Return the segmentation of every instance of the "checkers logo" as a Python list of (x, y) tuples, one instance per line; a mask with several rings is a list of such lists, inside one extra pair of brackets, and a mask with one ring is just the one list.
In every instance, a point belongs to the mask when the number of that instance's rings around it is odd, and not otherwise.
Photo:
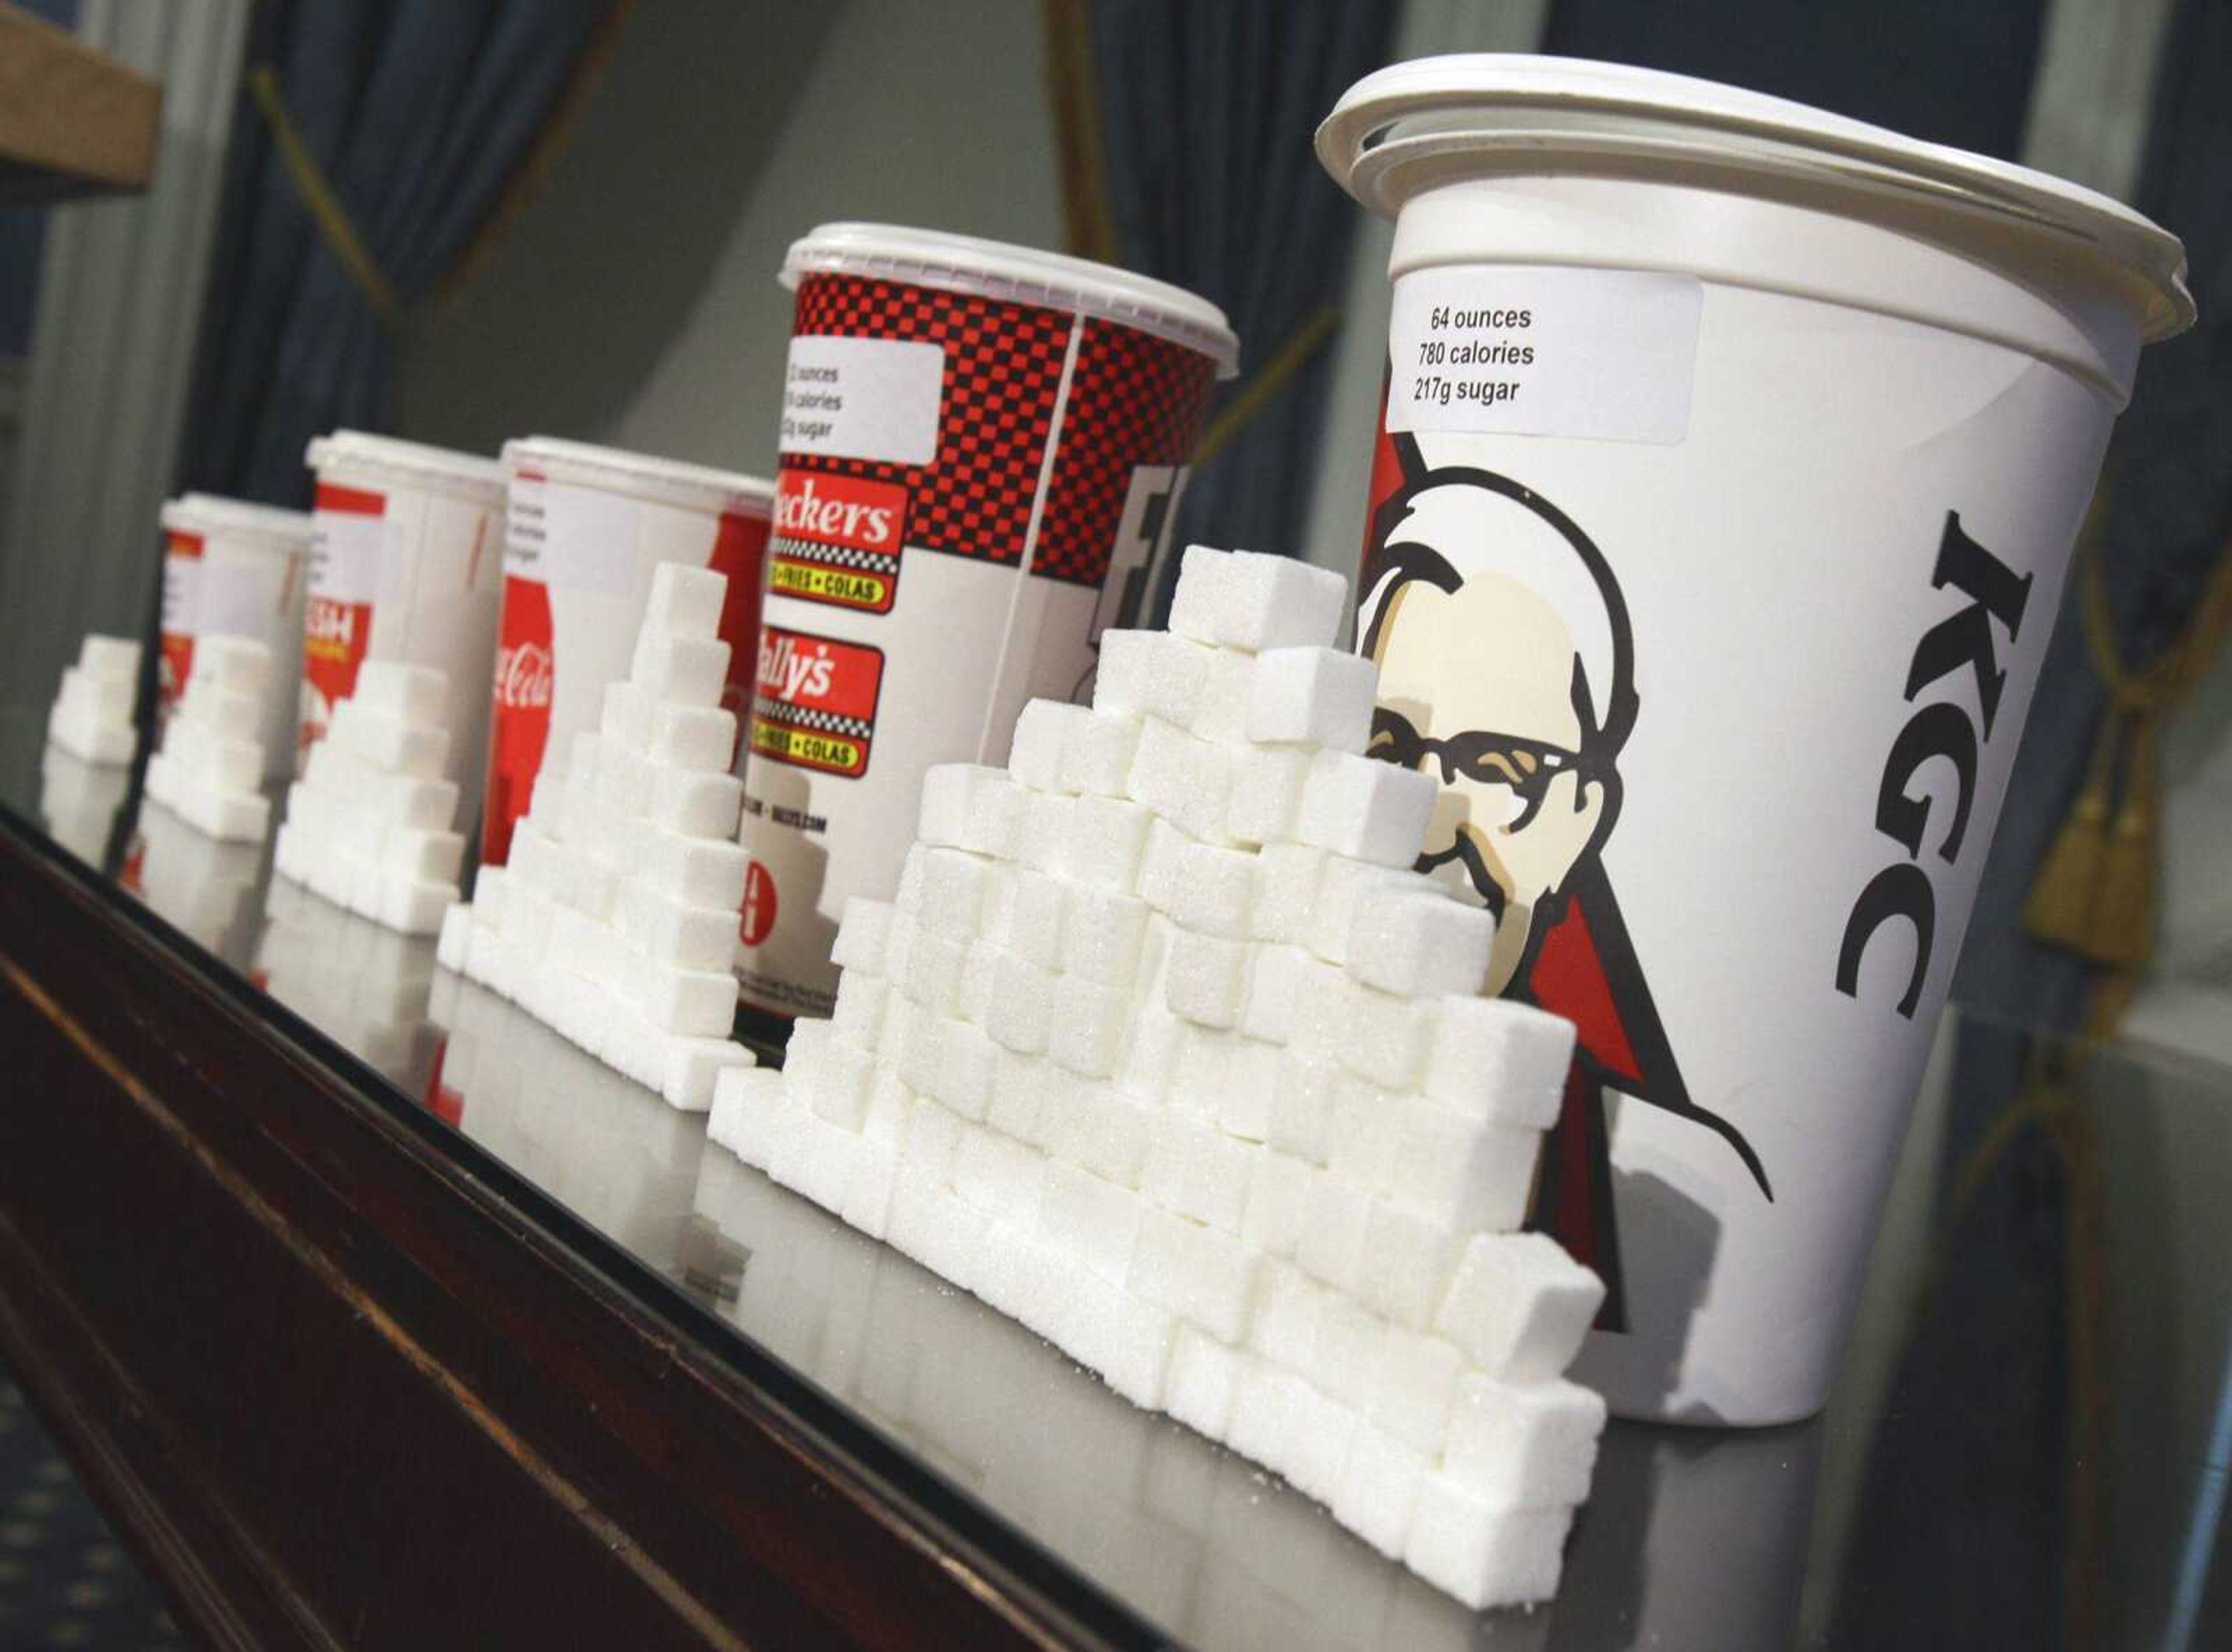
[(865, 612), (889, 612), (894, 600), (909, 495), (903, 484), (788, 469), (779, 472), (769, 589), (777, 594)]
[(773, 760), (852, 779), (866, 771), (884, 664), (883, 651), (873, 647), (770, 626), (762, 628), (750, 737), (752, 751)]

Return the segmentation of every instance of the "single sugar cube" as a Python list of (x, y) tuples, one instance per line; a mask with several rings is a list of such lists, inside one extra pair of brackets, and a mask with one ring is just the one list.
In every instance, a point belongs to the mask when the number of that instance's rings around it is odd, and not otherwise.
[(643, 1012), (645, 1020), (661, 1031), (689, 1036), (724, 1037), (733, 1029), (737, 989), (736, 978), (727, 970), (700, 972), (649, 966), (644, 971)]
[(1301, 796), (1311, 760), (1310, 753), (1304, 749), (1261, 746), (1241, 748), (1233, 754), (1233, 772), (1226, 826), (1230, 836), (1242, 844), (1255, 845), (1284, 843), (1293, 837), (1299, 812)]
[(1166, 634), (1152, 631), (1112, 628), (1104, 630), (1094, 645), (1096, 658), (1092, 704), (1094, 712), (1120, 716), (1135, 716), (1147, 710), (1146, 694), (1156, 638)]
[(1084, 708), (1063, 702), (1038, 698), (1028, 702), (1015, 721), (1008, 771), (1015, 784), (1031, 793), (1048, 794), (1076, 789), (1063, 786), (1064, 755), (1080, 728), (1093, 715)]
[(1313, 1382), (1341, 1404), (1360, 1410), (1368, 1403), (1380, 1367), (1383, 1345), (1392, 1328), (1348, 1294), (1335, 1291), (1325, 1299), (1316, 1328), (1317, 1342), (1310, 1370)]
[(1043, 871), (1025, 868), (1016, 870), (1008, 934), (999, 937), (1002, 945), (1023, 961), (1039, 969), (1050, 971), (1061, 967), (1063, 956), (1063, 925), (1067, 903), (1067, 891), (1060, 879)]
[(1065, 720), (1055, 789), (1064, 792), (1121, 797), (1141, 729), (1139, 716), (1086, 710), (1080, 715)]
[[(1253, 652), (1283, 647), (1332, 645), (1338, 636), (1347, 604), (1347, 581), (1339, 574), (1291, 558), (1235, 550), (1216, 568), (1209, 593), (1212, 634), (1202, 639)], [(1190, 548), (1182, 567), (1180, 590), (1193, 567), (1194, 548)], [(1174, 603), (1172, 629), (1178, 629)]]
[(1385, 899), (1366, 898), (1357, 904), (1346, 947), (1350, 973), (1368, 985), (1404, 996), (1477, 995), (1483, 989), (1496, 930), (1495, 918), (1486, 909), (1436, 894), (1404, 892)]
[(1422, 1073), (1434, 1006), (1431, 1001), (1399, 998), (1353, 980), (1342, 980), (1326, 1011), (1338, 1029), (1340, 1058), (1351, 1071), (1388, 1090), (1405, 1091), (1415, 1086)]
[(1607, 1409), (1601, 1395), (1564, 1380), (1514, 1383), (1470, 1371), (1461, 1376), (1450, 1416), (1444, 1471), (1489, 1504), (1513, 1508), (1554, 1508), (1578, 1505), (1586, 1498)]
[(1282, 1053), (1276, 1046), (1243, 1038), (1233, 1041), (1223, 1084), (1217, 1099), (1216, 1123), (1227, 1136), (1249, 1143), (1267, 1141), (1276, 1094), (1278, 1075)]
[(1047, 1163), (1044, 1155), (995, 1130), (972, 1124), (963, 1132), (955, 1159), (954, 1184), (961, 1198), (1000, 1221), (1020, 1223), (1026, 1231), (1036, 1221)]
[(732, 913), (741, 910), (748, 858), (740, 844), (689, 837), (672, 832), (653, 831), (648, 836), (646, 871), (651, 888), (683, 906), (723, 909)]
[(1158, 888), (1167, 904), (1158, 908), (1182, 927), (1196, 932), (1236, 940), (1248, 936), (1254, 890), (1256, 856), (1246, 851), (1184, 840), (1172, 849), (1172, 864)]
[(923, 930), (964, 943), (978, 934), (989, 862), (953, 847), (930, 848), (922, 861), (922, 898), (916, 922)]
[(847, 1133), (859, 1134), (865, 1120), (875, 1069), (871, 1053), (851, 1043), (831, 1036), (821, 1043), (812, 1066), (806, 1102), (819, 1118)]
[(966, 959), (963, 944), (917, 925), (910, 933), (905, 976), (900, 983), (903, 993), (912, 1002), (941, 1018), (957, 1014), (960, 983)]
[(963, 848), (1003, 858), (1013, 853), (1022, 826), (1022, 798), (1000, 770), (973, 763), (934, 764), (925, 772), (918, 818), (918, 837), (921, 845)]
[(1129, 1019), (1130, 994), (1072, 975), (1056, 977), (1048, 1008), (1047, 1053), (1054, 1062), (1071, 1072), (1086, 1077), (1106, 1078), (1114, 1072), (1121, 1053)]
[(1489, 1504), (1446, 1474), (1430, 1474), (1420, 1487), (1404, 1558), (1406, 1565), (1425, 1580), (1472, 1610), (1547, 1601), (1556, 1593), (1565, 1542), (1572, 1523), (1573, 1510), (1514, 1510)]
[(1283, 1260), (1269, 1260), (1257, 1269), (1257, 1299), (1253, 1310), (1246, 1344), (1251, 1350), (1275, 1365), (1306, 1373), (1314, 1358), (1317, 1325), (1327, 1292), (1301, 1271)]
[(1299, 839), (1351, 858), (1389, 867), (1409, 867), (1418, 858), (1438, 787), (1430, 774), (1348, 752), (1320, 750), (1313, 759), (1304, 783), (1295, 831)]
[(1436, 1005), (1424, 1078), (1425, 1094), (1462, 1113), (1518, 1128), (1547, 1129), (1558, 1116), (1572, 1059), (1576, 1032), (1572, 1022), (1531, 1006), (1501, 999), (1455, 998)]
[(970, 809), (963, 822), (960, 848), (1003, 862), (1014, 859), (1019, 852), (1024, 816), (1025, 791), (999, 770), (988, 770), (978, 777), (971, 790)]
[(1359, 907), (1366, 901), (1392, 898), (1398, 894), (1425, 892), (1430, 881), (1414, 874), (1329, 853), (1320, 865), (1316, 897), (1300, 939), (1321, 958), (1336, 964), (1346, 964), (1347, 943)]
[(1227, 573), (1231, 560), (1229, 552), (1195, 543), (1182, 552), (1179, 577), (1173, 593), (1169, 620), (1171, 634), (1208, 645), (1217, 643), (1223, 614), (1228, 602)]
[(1213, 1125), (1167, 1112), (1154, 1121), (1150, 1148), (1141, 1175), (1140, 1193), (1150, 1203), (1209, 1227), (1237, 1235), (1245, 1206), (1254, 1148), (1225, 1136)]
[(1383, 1554), (1399, 1560), (1403, 1557), (1422, 1487), (1435, 1467), (1431, 1460), (1368, 1422), (1360, 1422), (1350, 1437), (1346, 1461), (1331, 1504), (1336, 1519)]
[(928, 1088), (934, 1098), (962, 1118), (972, 1121), (983, 1119), (989, 1103), (995, 1060), (1000, 1048), (978, 1027), (957, 1019), (949, 1020), (940, 1030), (940, 1048), (936, 1082)]
[(1450, 1230), (1432, 1225), (1388, 1203), (1374, 1200), (1367, 1221), (1363, 1262), (1357, 1287), (1358, 1299), (1396, 1325), (1414, 1332), (1427, 1330), (1444, 1295), (1457, 1259), (1457, 1248)]
[(639, 634), (631, 664), (630, 679), (656, 700), (672, 704), (706, 708), (718, 707), (725, 683), (730, 652), (729, 644), (717, 638), (678, 637), (651, 628)]
[(890, 1205), (901, 1163), (897, 1150), (886, 1143), (862, 1137), (856, 1150), (852, 1176), (839, 1214), (847, 1224), (880, 1241), (887, 1235)]
[(740, 781), (732, 774), (684, 766), (649, 769), (652, 785), (648, 817), (656, 826), (686, 836), (721, 839), (735, 839), (740, 821), (742, 788)]
[(1425, 1099), (1405, 1105), (1388, 1188), (1397, 1204), (1424, 1220), (1456, 1232), (1506, 1232), (1516, 1228), (1525, 1218), (1542, 1139), (1538, 1130), (1502, 1126), (1465, 1117)]
[(1154, 910), (1166, 913), (1177, 900), (1178, 858), (1181, 849), (1192, 840), (1161, 818), (1151, 820), (1143, 849), (1135, 892)]
[(1311, 935), (1320, 890), (1331, 857), (1323, 850), (1301, 844), (1268, 844), (1255, 857), (1255, 884), (1250, 904), (1250, 934), (1256, 940), (1282, 944), (1306, 944)]
[(1289, 1042), (1299, 1020), (1322, 1012), (1330, 987), (1329, 967), (1299, 946), (1260, 943), (1253, 949), (1248, 998), (1239, 1026), (1249, 1038), (1279, 1045)]
[(1327, 1129), (1327, 1161), (1333, 1175), (1375, 1195), (1386, 1191), (1393, 1178), (1400, 1137), (1402, 1099), (1346, 1072), (1337, 1085)]
[(1289, 1050), (1282, 1053), (1277, 1069), (1268, 1137), (1271, 1146), (1310, 1164), (1322, 1166), (1327, 1161), (1332, 1111), (1345, 1074), (1331, 1059), (1309, 1058)]
[(654, 566), (647, 594), (643, 626), (683, 638), (715, 638), (728, 588), (725, 576), (710, 569), (675, 561), (665, 561)]
[(1329, 1171), (1318, 1171), (1314, 1177), (1307, 1195), (1303, 1231), (1296, 1249), (1296, 1261), (1316, 1279), (1339, 1291), (1353, 1295), (1362, 1272), (1364, 1247), (1372, 1203), (1370, 1192)]
[(1048, 1093), (1049, 1111), (1043, 1127), (1048, 1153), (1105, 1180), (1128, 1187), (1138, 1186), (1151, 1137), (1152, 1116), (1139, 1102), (1104, 1081), (1084, 1079), (1054, 1069), (1054, 1083)]
[(446, 673), (431, 667), (398, 661), (367, 659), (360, 664), (351, 697), (375, 710), (412, 724), (445, 726), (448, 710), (448, 678)]
[(1160, 1105), (1168, 1093), (1178, 1061), (1181, 1042), (1190, 1029), (1187, 1023), (1151, 1003), (1142, 1005), (1137, 1014), (1123, 1064), (1115, 1078), (1119, 1086), (1137, 1098), (1152, 1105)]
[(1101, 986), (1127, 988), (1135, 979), (1145, 930), (1147, 907), (1136, 897), (1113, 890), (1081, 884), (1069, 889), (1060, 927), (1061, 970)]
[(1350, 754), (1362, 754), (1369, 739), (1378, 678), (1377, 667), (1369, 658), (1326, 647), (1302, 646), (1268, 649), (1257, 656), (1245, 718), (1247, 738), (1256, 742), (1301, 745)]
[(1126, 1280), (1145, 1202), (1133, 1189), (1100, 1177), (1057, 1158), (1047, 1163), (1036, 1221), (1037, 1232), (1047, 1241), (1106, 1281), (1119, 1285)]
[(904, 1163), (930, 1177), (937, 1186), (950, 1185), (964, 1121), (926, 1095), (918, 1094), (909, 1112), (901, 1150)]
[(1174, 1061), (1165, 1098), (1171, 1111), (1205, 1124), (1214, 1123), (1228, 1079), (1234, 1040), (1225, 1033), (1181, 1020)]
[(1152, 1207), (1143, 1212), (1139, 1236), (1127, 1277), (1128, 1287), (1141, 1297), (1228, 1344), (1238, 1344), (1244, 1336), (1253, 1293), (1254, 1262), (1235, 1237)]
[(1189, 722), (1203, 695), (1211, 650), (1165, 632), (1109, 630), (1102, 633), (1093, 709), (1124, 715), (1151, 715), (1181, 727)]
[(1242, 747), (1247, 744), (1247, 718), (1253, 691), (1256, 661), (1252, 655), (1228, 649), (1207, 650), (1203, 685), (1185, 726), (1192, 734), (1223, 748)]
[(1002, 950), (995, 956), (992, 965), (992, 978), (983, 1027), (991, 1039), (1008, 1051), (1029, 1056), (1047, 1050), (1054, 976), (1015, 954)]
[(865, 1137), (896, 1150), (905, 1142), (907, 1119), (916, 1097), (884, 1059), (879, 1047), (877, 1066), (871, 1086), (867, 1109), (862, 1122), (861, 1133)]
[(847, 899), (832, 951), (832, 962), (842, 970), (873, 975), (884, 975), (894, 910), (891, 904), (856, 895)]
[(1017, 1140), (1034, 1146), (1043, 1145), (1039, 1129), (1043, 1097), (1042, 1066), (1028, 1055), (1001, 1048), (995, 1059), (990, 1098), (985, 1114), (986, 1125)]
[(1545, 1234), (1478, 1234), (1468, 1240), (1450, 1287), (1436, 1315), (1435, 1327), (1488, 1375), (1511, 1381), (1539, 1381), (1556, 1377), (1565, 1370), (1593, 1324), (1605, 1294), (1603, 1282)]
[(970, 941), (965, 947), (962, 979), (957, 996), (959, 1016), (979, 1028), (986, 1027), (991, 1019), (991, 1005), (1001, 949), (982, 938)]
[(829, 1024), (840, 1038), (862, 1049), (873, 1051), (876, 1046), (891, 989), (882, 979), (864, 973), (848, 971), (840, 975)]
[(624, 679), (607, 683), (604, 690), (599, 729), (605, 740), (624, 749), (641, 751), (650, 745), (652, 716), (658, 702), (639, 685)]
[(1058, 878), (1067, 874), (1074, 832), (1074, 823), (1078, 800), (1073, 797), (1025, 792), (1016, 856), (1025, 868)]
[(1197, 841), (1221, 843), (1227, 840), (1227, 820), (1233, 772), (1231, 752), (1153, 717), (1145, 718), (1126, 784), (1127, 795)]
[(1188, 1325), (1181, 1324), (1173, 1345), (1165, 1388), (1165, 1407), (1173, 1417), (1210, 1439), (1222, 1441), (1229, 1435), (1243, 1374), (1254, 1363), (1252, 1357)]
[(1165, 1001), (1171, 1012), (1201, 1025), (1227, 1029), (1237, 1024), (1246, 997), (1249, 948), (1243, 942), (1179, 930), (1171, 936), (1166, 964)]
[(1087, 794), (1073, 800), (1069, 811), (1070, 842), (1065, 863), (1066, 873), (1079, 883), (1128, 894), (1134, 889), (1152, 815), (1145, 807), (1128, 799)]
[(1313, 1166), (1302, 1160), (1268, 1148), (1253, 1156), (1248, 1195), (1243, 1214), (1241, 1231), (1243, 1244), (1253, 1254), (1283, 1258), (1294, 1256), (1303, 1228)]
[(1424, 1454), (1440, 1451), (1463, 1360), (1459, 1351), (1445, 1340), (1392, 1326), (1381, 1344), (1379, 1359), (1364, 1408), (1367, 1419), (1395, 1438)]
[(141, 657), (140, 645), (137, 641), (100, 633), (88, 633), (81, 640), (77, 665), (92, 678), (106, 681), (130, 682), (137, 677)]

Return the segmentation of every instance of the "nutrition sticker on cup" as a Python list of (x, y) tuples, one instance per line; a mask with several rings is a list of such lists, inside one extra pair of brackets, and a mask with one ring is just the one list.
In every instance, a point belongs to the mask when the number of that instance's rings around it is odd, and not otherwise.
[(1687, 429), (1703, 295), (1697, 277), (1664, 273), (1471, 264), (1415, 270), (1396, 281), (1390, 333), (1390, 377), (1385, 425), (1389, 431), (1456, 431), (1565, 437), (1668, 444), (1684, 441)]
[(939, 343), (799, 334), (791, 342), (787, 357), (779, 446), (783, 455), (825, 456), (912, 466), (927, 465), (936, 460), (945, 352)]

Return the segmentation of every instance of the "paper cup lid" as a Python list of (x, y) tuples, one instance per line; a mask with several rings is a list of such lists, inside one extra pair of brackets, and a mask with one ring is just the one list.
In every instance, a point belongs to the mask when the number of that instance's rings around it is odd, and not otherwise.
[(387, 473), (403, 481), (461, 496), (482, 503), (500, 503), (503, 498), (504, 470), (496, 460), (431, 445), (345, 429), (312, 439), (306, 452), (306, 463), (315, 471), (341, 467)]
[(276, 541), (273, 548), (295, 549), (306, 545), (315, 530), (314, 520), (308, 514), (202, 493), (191, 493), (165, 502), (159, 512), (160, 525), (166, 530), (198, 534), (214, 534)]
[(708, 512), (768, 516), (772, 514), (775, 487), (763, 479), (684, 462), (555, 437), (535, 436), (509, 439), (502, 450), (502, 465), (507, 475), (530, 474)]
[(1223, 311), (1207, 300), (1173, 285), (1087, 260), (955, 234), (873, 224), (838, 223), (821, 225), (790, 246), (778, 278), (789, 288), (809, 273), (849, 274), (965, 292), (996, 300), (1077, 311), (1169, 340), (1212, 358), (1220, 379), (1236, 374), (1240, 346)]
[(1497, 172), (1540, 175), (1580, 165), (1615, 174), (1627, 167), (1672, 181), (1703, 183), (1771, 177), (1826, 187), (1850, 211), (1871, 198), (1958, 213), (2009, 235), (2008, 263), (2020, 267), (2022, 243), (2051, 240), (2097, 262), (2107, 284), (2125, 295), (2150, 341), (2183, 331), (2195, 318), (2180, 240), (2118, 201), (2048, 174), (1890, 131), (1781, 99), (1679, 75), (1582, 60), (1517, 55), (1467, 55), (1424, 59), (1380, 69), (1350, 87), (1317, 132), (1315, 148), (1327, 170), (1362, 204), (1388, 217), (1422, 188)]

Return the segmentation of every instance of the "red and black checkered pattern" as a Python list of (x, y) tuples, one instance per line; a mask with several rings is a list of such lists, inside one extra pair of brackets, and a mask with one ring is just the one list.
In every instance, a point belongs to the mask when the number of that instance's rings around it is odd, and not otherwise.
[(1105, 579), (1135, 466), (1181, 466), (1191, 454), (1214, 375), (1214, 363), (1200, 353), (1154, 335), (1095, 319), (1088, 320), (1073, 377), (1048, 505), (1042, 517), (1031, 571), (1034, 574), (1096, 586)]
[(783, 454), (783, 467), (902, 483), (911, 491), (906, 541), (910, 545), (1012, 565), (1022, 557), (1073, 319), (1067, 313), (883, 280), (835, 274), (808, 275), (799, 285), (795, 332), (799, 334), (933, 341), (944, 347), (946, 359), (937, 455), (931, 465), (917, 467), (804, 454)]

